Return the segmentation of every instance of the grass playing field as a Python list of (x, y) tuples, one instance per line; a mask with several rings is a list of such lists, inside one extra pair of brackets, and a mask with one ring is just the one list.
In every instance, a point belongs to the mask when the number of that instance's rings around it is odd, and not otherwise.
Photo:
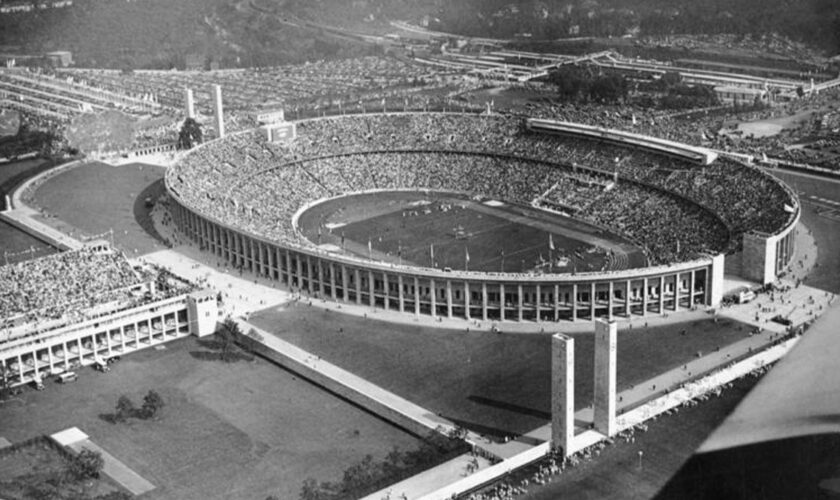
[(165, 169), (157, 166), (138, 164), (131, 164), (115, 167), (100, 162), (91, 162), (58, 174), (41, 185), (35, 193), (35, 203), (54, 216), (42, 220), (46, 223), (77, 237), (100, 235), (113, 229), (114, 243), (130, 257), (143, 255), (166, 247), (154, 232), (149, 213), (151, 209), (144, 203), (147, 197), (154, 199), (164, 191), (162, 180)]
[[(420, 446), (417, 438), (262, 359), (229, 363), (203, 359), (197, 353), (206, 351), (199, 340), (192, 337), (169, 343), (163, 351), (149, 349), (126, 356), (105, 374), (84, 367), (76, 384), (59, 385), (50, 380), (44, 392), (26, 391), (19, 400), (0, 404), (0, 435), (14, 442), (76, 426), (91, 436), (92, 440), (157, 487), (142, 497), (148, 499), (263, 499), (272, 494), (284, 499), (297, 499), (303, 482), (308, 476), (320, 481), (340, 480), (343, 470), (369, 454), (381, 461), (394, 446), (407, 451)], [(126, 393), (138, 406), (150, 388), (160, 393), (166, 404), (158, 421), (131, 420), (125, 424), (111, 424), (100, 417), (113, 412), (118, 397)]]
[[(253, 323), (329, 361), (414, 402), (478, 432), (495, 436), (525, 433), (545, 424), (550, 419), (550, 335), (498, 334), (429, 328), (413, 325), (393, 324), (297, 305), (284, 308), (272, 308), (251, 316)], [(692, 360), (698, 351), (709, 352), (745, 337), (749, 329), (729, 320), (723, 320), (716, 324), (710, 319), (646, 328), (640, 323), (631, 330), (620, 330), (618, 341), (618, 389), (622, 390)], [(580, 408), (591, 403), (594, 344), (592, 333), (575, 335), (575, 353), (576, 401)]]
[(431, 267), (492, 272), (583, 272), (644, 266), (644, 257), (637, 248), (622, 238), (576, 220), (525, 207), (493, 202), (478, 202), (463, 196), (447, 193), (390, 192), (364, 194), (327, 201), (304, 213), (298, 225), (310, 240), (322, 244), (331, 244), (357, 255), (394, 263)]

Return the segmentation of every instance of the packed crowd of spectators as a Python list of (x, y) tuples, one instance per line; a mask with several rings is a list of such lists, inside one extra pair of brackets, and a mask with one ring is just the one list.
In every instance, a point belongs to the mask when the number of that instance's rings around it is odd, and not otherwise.
[(287, 113), (293, 116), (295, 103), (306, 103), (310, 106), (324, 106), (336, 100), (344, 99), (346, 105), (370, 94), (401, 87), (415, 87), (422, 83), (430, 83), (445, 76), (446, 72), (404, 62), (396, 58), (368, 56), (360, 58), (317, 62), (268, 68), (198, 72), (140, 71), (129, 73), (106, 70), (82, 70), (70, 69), (60, 70), (60, 75), (70, 76), (96, 87), (137, 96), (153, 95), (158, 103), (182, 110), (184, 101), (184, 87), (193, 89), (197, 111), (212, 114), (212, 85), (221, 85), (226, 110), (251, 112), (256, 109), (285, 107)]
[(84, 310), (110, 301), (111, 293), (141, 284), (141, 280), (123, 255), (116, 253), (99, 253), (83, 249), (59, 253), (49, 256), (0, 267), (0, 318), (5, 322), (17, 322), (21, 317), (28, 321), (45, 321), (58, 318), (72, 310)]
[[(765, 156), (786, 161), (812, 164), (836, 170), (840, 167), (834, 154), (820, 154), (820, 149), (831, 149), (837, 138), (837, 126), (833, 117), (840, 112), (837, 102), (840, 95), (840, 88), (835, 87), (778, 105), (755, 108), (734, 108), (729, 105), (706, 109), (673, 113), (631, 104), (613, 105), (609, 104), (557, 102), (554, 98), (556, 91), (544, 85), (529, 84), (524, 87), (528, 92), (544, 96), (535, 103), (529, 102), (527, 110), (517, 109), (506, 110), (516, 113), (526, 112), (529, 116), (567, 121), (628, 131), (722, 151), (749, 154), (760, 160)], [(737, 126), (740, 122), (753, 122), (763, 120), (778, 120), (785, 125), (778, 133), (768, 134), (743, 133)]]
[(292, 225), (292, 215), (308, 202), (341, 194), (372, 189), (430, 189), (466, 192), (490, 198), (557, 208), (559, 204), (577, 208), (576, 216), (627, 236), (645, 247), (652, 263), (669, 263), (722, 251), (743, 232), (755, 229), (771, 233), (784, 227), (790, 216), (784, 205), (790, 201), (785, 188), (759, 170), (722, 159), (707, 167), (634, 149), (600, 143), (594, 148), (591, 140), (525, 132), (518, 118), (506, 116), (427, 113), (395, 113), (315, 119), (298, 123), (298, 137), (292, 144), (266, 143), (257, 132), (247, 132), (199, 147), (168, 173), (169, 184), (187, 204), (232, 225), (290, 243), (305, 244)]

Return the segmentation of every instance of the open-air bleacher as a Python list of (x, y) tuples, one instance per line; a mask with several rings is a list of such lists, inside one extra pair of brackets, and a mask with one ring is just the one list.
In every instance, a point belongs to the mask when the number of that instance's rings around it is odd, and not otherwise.
[[(466, 192), (523, 204), (552, 200), (578, 207), (577, 216), (627, 235), (647, 247), (653, 263), (673, 262), (725, 250), (730, 237), (755, 228), (767, 232), (783, 227), (789, 215), (784, 208), (788, 193), (759, 171), (721, 158), (708, 167), (617, 145), (593, 144), (590, 140), (524, 132), (519, 119), (505, 116), (419, 113), (396, 113), (315, 119), (298, 123), (298, 139), (291, 145), (265, 143), (256, 132), (247, 132), (199, 147), (169, 173), (169, 183), (186, 203), (223, 222), (292, 244), (309, 244), (301, 239), (292, 225), (292, 217), (300, 207), (316, 199), (371, 189), (434, 189)], [(615, 171), (621, 179), (608, 189), (611, 178), (597, 173)]]

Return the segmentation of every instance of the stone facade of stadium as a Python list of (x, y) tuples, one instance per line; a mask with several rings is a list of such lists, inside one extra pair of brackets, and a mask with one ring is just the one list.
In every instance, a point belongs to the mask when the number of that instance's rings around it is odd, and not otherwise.
[[(452, 271), (388, 264), (323, 250), (314, 246), (275, 240), (220, 220), (185, 199), (173, 185), (184, 172), (166, 176), (173, 223), (189, 238), (230, 265), (273, 279), (314, 298), (395, 311), (409, 315), (489, 321), (574, 321), (655, 315), (719, 305), (724, 293), (724, 254), (709, 256), (674, 264), (596, 273), (558, 274), (525, 274)], [(743, 250), (727, 259), (738, 260), (744, 275), (764, 284), (774, 279), (788, 264), (793, 252), (792, 231), (798, 220), (798, 207), (795, 214), (773, 235), (745, 234)], [(634, 135), (628, 147), (656, 151), (667, 157), (685, 156), (690, 161), (699, 163), (688, 155), (700, 152), (704, 162), (713, 161), (698, 148), (655, 140), (645, 142), (643, 136)], [(611, 131), (610, 142), (620, 142), (622, 132)], [(214, 199), (215, 194), (201, 192), (209, 198)]]
[(671, 312), (720, 303), (723, 291), (723, 256), (672, 265), (602, 273), (584, 273), (573, 275), (533, 275), (450, 271), (394, 266), (330, 253), (278, 244), (214, 221), (191, 210), (173, 199), (172, 211), (175, 222), (193, 241), (232, 265), (280, 281), (313, 297), (392, 310), (410, 314), (484, 320), (541, 321), (580, 320), (598, 317), (641, 316)]

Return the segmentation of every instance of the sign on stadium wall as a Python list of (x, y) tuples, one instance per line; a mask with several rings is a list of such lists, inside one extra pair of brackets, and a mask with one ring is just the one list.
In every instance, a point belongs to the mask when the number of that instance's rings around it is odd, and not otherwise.
[(275, 124), (262, 126), (261, 129), (263, 131), (265, 139), (269, 142), (285, 142), (294, 140), (296, 137), (296, 127), (295, 123), (289, 122)]
[(256, 121), (260, 124), (271, 124), (285, 121), (284, 110), (275, 110), (277, 111), (265, 112), (256, 114), (255, 117)]

